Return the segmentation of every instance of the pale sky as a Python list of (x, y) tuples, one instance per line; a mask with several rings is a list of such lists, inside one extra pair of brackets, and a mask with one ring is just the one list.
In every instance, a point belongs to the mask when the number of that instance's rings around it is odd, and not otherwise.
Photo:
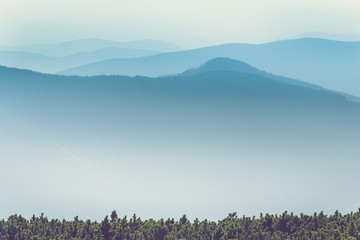
[(292, 37), (308, 31), (313, 31), (332, 34), (337, 33), (360, 34), (360, 0), (354, 0), (192, 0), (0, 0), (0, 44), (10, 45), (42, 43), (56, 43), (69, 40), (92, 37), (123, 41), (146, 39), (156, 39), (170, 41), (187, 48), (215, 44), (233, 42), (264, 42)]

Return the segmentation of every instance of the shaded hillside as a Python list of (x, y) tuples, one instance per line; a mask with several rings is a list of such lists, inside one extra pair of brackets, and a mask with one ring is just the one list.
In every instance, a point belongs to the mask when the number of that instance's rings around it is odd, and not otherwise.
[(343, 96), (350, 101), (356, 102), (360, 102), (360, 98), (355, 96), (331, 90), (325, 89), (317, 85), (298, 80), (280, 76), (274, 75), (270, 73), (263, 71), (253, 67), (246, 63), (236, 60), (228, 58), (215, 58), (203, 64), (198, 67), (190, 69), (178, 75), (187, 76), (196, 75), (202, 73), (206, 73), (220, 71), (227, 71), (243, 73), (247, 73), (257, 75), (275, 80), (292, 85), (309, 88), (315, 90), (332, 92), (333, 93), (338, 94)]
[(95, 75), (104, 74), (108, 75), (115, 74), (135, 76), (133, 75), (155, 76), (177, 74), (199, 65), (211, 59), (218, 57), (227, 57), (247, 62), (253, 66), (275, 74), (298, 79), (330, 89), (360, 96), (360, 84), (358, 80), (360, 77), (360, 71), (358, 67), (360, 64), (360, 42), (342, 42), (318, 39), (296, 39), (255, 45), (249, 44), (229, 44), (171, 53), (166, 53), (148, 57), (132, 59), (114, 59), (82, 66), (70, 69), (60, 72), (61, 74), (74, 75)]
[[(303, 81), (293, 79), (275, 75), (258, 69), (244, 62), (228, 58), (223, 58), (219, 57), (208, 61), (198, 67), (193, 68), (186, 71), (178, 75), (187, 76), (195, 75), (203, 73), (208, 73), (220, 71), (228, 71), (233, 72), (246, 73), (256, 75), (286, 83), (297, 86), (310, 88), (316, 90), (326, 91), (330, 91), (323, 88), (317, 85), (308, 83)], [(343, 94), (342, 92), (338, 94)]]

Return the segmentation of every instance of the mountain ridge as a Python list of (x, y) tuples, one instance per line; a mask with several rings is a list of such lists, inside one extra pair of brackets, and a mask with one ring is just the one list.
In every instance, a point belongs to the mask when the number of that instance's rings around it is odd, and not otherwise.
[[(154, 81), (169, 78), (180, 78), (184, 77), (186, 78), (191, 77), (196, 79), (197, 76), (204, 76), (211, 78), (212, 74), (216, 75), (227, 74), (246, 74), (243, 76), (256, 76), (273, 81), (292, 86), (304, 88), (311, 90), (337, 95), (342, 97), (348, 101), (358, 103), (360, 102), (360, 98), (343, 93), (326, 89), (316, 85), (301, 81), (271, 74), (253, 67), (246, 63), (236, 60), (228, 58), (223, 58), (219, 57), (206, 62), (197, 67), (188, 70), (180, 74), (155, 78), (137, 76), (144, 79), (151, 79)], [(0, 70), (2, 70), (1, 78), (5, 78), (13, 75), (25, 78), (30, 75), (39, 78), (43, 77), (72, 79), (106, 79), (106, 77), (124, 79), (131, 79), (131, 76), (119, 75), (105, 76), (107, 75), (92, 76), (88, 77), (84, 76), (64, 76), (56, 74), (46, 74), (34, 71), (8, 67), (4, 66), (0, 66)]]
[(360, 76), (360, 71), (358, 67), (360, 63), (360, 42), (342, 42), (330, 40), (314, 39), (299, 39), (295, 40), (285, 40), (277, 42), (254, 45), (248, 44), (228, 44), (170, 53), (163, 53), (151, 56), (131, 59), (113, 59), (73, 68), (58, 72), (59, 74), (72, 75), (111, 75), (115, 74), (132, 76), (139, 75), (154, 77), (164, 75), (171, 75), (180, 73), (216, 57), (227, 57), (246, 62), (255, 67), (271, 73), (297, 79), (314, 84), (336, 91), (344, 92), (351, 95), (360, 96), (360, 83), (358, 79)]
[(142, 49), (161, 52), (178, 51), (183, 49), (175, 44), (165, 41), (153, 39), (138, 40), (123, 42), (98, 38), (83, 38), (85, 39), (80, 39), (62, 42), (57, 44), (48, 44), (30, 45), (8, 46), (3, 46), (1, 50), (24, 51), (31, 52), (47, 56), (62, 57), (72, 55), (84, 51), (93, 51), (101, 48), (112, 47), (122, 48), (137, 49)]
[(298, 86), (310, 88), (316, 90), (326, 91), (344, 96), (344, 97), (350, 101), (356, 102), (360, 102), (360, 98), (352, 95), (337, 91), (326, 89), (320, 86), (303, 81), (275, 75), (271, 73), (266, 72), (256, 68), (244, 62), (229, 58), (218, 57), (210, 60), (204, 63), (197, 67), (195, 67), (184, 72), (179, 74), (179, 76), (184, 76), (195, 75), (204, 72), (229, 71), (250, 73), (262, 76), (282, 82)]
[[(347, 94), (342, 92), (330, 90), (322, 87), (315, 84), (308, 83), (303, 81), (275, 75), (258, 69), (244, 62), (237, 60), (229, 58), (218, 57), (201, 64), (201, 65), (187, 70), (179, 74), (164, 76), (165, 77), (181, 77), (192, 76), (212, 72), (234, 72), (250, 74), (256, 75), (288, 84), (320, 91), (325, 91), (343, 96), (348, 100), (354, 102), (360, 102), (360, 98), (352, 95)], [(22, 69), (4, 67), (0, 66), (0, 70), (8, 68), (11, 71), (21, 70), (22, 71), (27, 71)], [(31, 74), (43, 74), (35, 71), (26, 70)], [(57, 76), (57, 74), (46, 74), (52, 76)], [(125, 75), (117, 75), (120, 77), (125, 77)], [(81, 78), (83, 76), (77, 76)]]
[(135, 49), (119, 48), (109, 47), (107, 48), (103, 48), (97, 49), (93, 51), (86, 51), (78, 52), (74, 54), (67, 56), (58, 57), (54, 56), (48, 56), (36, 53), (27, 52), (23, 51), (16, 51), (0, 50), (0, 64), (6, 66), (20, 68), (25, 69), (29, 69), (45, 73), (54, 73), (62, 69), (69, 67), (81, 65), (109, 59), (113, 59), (121, 57), (124, 59), (131, 58), (140, 57), (158, 54), (161, 53), (157, 51), (153, 51), (142, 49)]

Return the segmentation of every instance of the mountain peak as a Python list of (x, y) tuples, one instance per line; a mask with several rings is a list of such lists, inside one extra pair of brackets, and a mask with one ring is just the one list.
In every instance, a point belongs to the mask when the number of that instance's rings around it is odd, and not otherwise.
[(261, 71), (244, 62), (237, 60), (229, 58), (221, 57), (217, 57), (206, 62), (198, 67), (193, 68), (186, 71), (180, 74), (182, 76), (186, 76), (193, 75), (206, 72), (223, 71), (230, 71), (234, 72), (251, 73), (255, 74), (257, 73), (261, 73)]

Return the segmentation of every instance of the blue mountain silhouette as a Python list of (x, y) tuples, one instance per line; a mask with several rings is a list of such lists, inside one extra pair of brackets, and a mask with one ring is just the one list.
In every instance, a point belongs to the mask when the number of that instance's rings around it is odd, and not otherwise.
[(146, 57), (131, 59), (113, 59), (69, 69), (61, 72), (61, 74), (72, 75), (95, 75), (104, 74), (109, 75), (116, 74), (133, 76), (137, 75), (150, 76), (156, 76), (177, 74), (199, 65), (211, 59), (218, 57), (227, 57), (247, 62), (253, 66), (271, 73), (298, 79), (330, 89), (360, 96), (360, 68), (358, 68), (360, 61), (360, 42), (342, 42), (319, 39), (296, 39), (256, 45), (248, 44), (228, 44), (197, 49), (177, 52), (160, 54)]
[(116, 48), (111, 47), (107, 48), (103, 48), (88, 52), (78, 52), (72, 55), (61, 57), (55, 57), (47, 56), (35, 53), (15, 51), (0, 51), (0, 64), (5, 66), (25, 69), (29, 69), (45, 73), (53, 73), (61, 70), (65, 68), (72, 67), (104, 60), (116, 58), (129, 58), (140, 57), (158, 54), (158, 51), (153, 51), (141, 49), (132, 49)]
[(142, 40), (125, 42), (121, 42), (103, 39), (95, 38), (88, 38), (86, 39), (82, 39), (59, 43), (59, 44), (28, 45), (12, 46), (13, 47), (5, 46), (0, 46), (0, 50), (15, 51), (21, 51), (35, 53), (47, 56), (60, 57), (68, 56), (75, 54), (79, 52), (89, 52), (97, 50), (103, 48), (110, 48), (133, 49), (142, 49), (150, 51), (161, 52), (166, 52), (177, 51), (182, 50), (182, 48), (172, 43), (164, 41), (151, 39), (147, 40)]
[(356, 102), (360, 102), (360, 98), (355, 96), (340, 92), (331, 90), (325, 89), (320, 86), (302, 81), (281, 76), (274, 75), (270, 73), (260, 70), (244, 62), (228, 58), (220, 58), (220, 57), (208, 61), (198, 67), (193, 68), (186, 71), (178, 75), (181, 76), (189, 76), (209, 72), (224, 71), (228, 71), (253, 74), (261, 76), (279, 81), (285, 83), (297, 86), (310, 88), (314, 90), (326, 91), (338, 94), (343, 96), (348, 100)]
[[(94, 192), (103, 194), (102, 204), (111, 195), (118, 204), (124, 195), (133, 196), (135, 187), (139, 191), (133, 199), (139, 196), (146, 198), (154, 186), (160, 186), (159, 197), (155, 200), (162, 205), (177, 196), (189, 195), (199, 190), (208, 192), (199, 196), (199, 204), (211, 200), (216, 186), (221, 193), (241, 199), (250, 196), (246, 201), (251, 201), (254, 190), (265, 202), (284, 197), (284, 190), (291, 191), (288, 195), (299, 194), (311, 197), (322, 188), (316, 201), (326, 201), (334, 192), (334, 185), (338, 190), (359, 178), (355, 170), (359, 168), (360, 106), (340, 95), (326, 90), (294, 85), (265, 76), (246, 64), (227, 59), (215, 59), (197, 69), (179, 75), (154, 78), (144, 77), (106, 76), (87, 77), (54, 75), (10, 68), (0, 67), (0, 156), (2, 163), (9, 171), (2, 174), (10, 180), (15, 171), (20, 180), (12, 185), (36, 194), (26, 201), (26, 205), (41, 203), (41, 210), (51, 198), (51, 205), (63, 206), (59, 196), (70, 199), (76, 197), (76, 201), (87, 202), (92, 207), (99, 203), (96, 198), (93, 202)], [(2, 197), (4, 203), (23, 196), (23, 191), (17, 191)], [(359, 197), (359, 192), (345, 191), (342, 196), (348, 198)], [(346, 173), (344, 178), (334, 178), (339, 171)], [(73, 187), (74, 183), (79, 187), (74, 194)], [(342, 197), (337, 203), (344, 203)], [(163, 178), (165, 173), (170, 175)], [(44, 191), (47, 197), (43, 198)]]

